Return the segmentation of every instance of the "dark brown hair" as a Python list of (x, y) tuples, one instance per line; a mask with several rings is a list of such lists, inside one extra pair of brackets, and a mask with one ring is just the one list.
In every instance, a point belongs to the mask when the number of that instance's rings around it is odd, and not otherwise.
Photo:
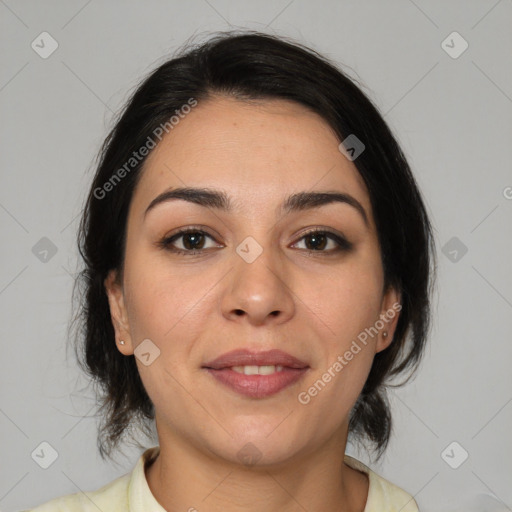
[(77, 282), (80, 299), (79, 321), (80, 329), (76, 351), (81, 366), (95, 384), (102, 424), (99, 429), (98, 446), (101, 457), (110, 456), (133, 426), (150, 436), (155, 410), (139, 376), (134, 356), (123, 356), (116, 346), (104, 282), (109, 270), (122, 270), (128, 208), (146, 158), (136, 163), (104, 195), (105, 185), (129, 161), (133, 153), (146, 144), (149, 138), (193, 97), (199, 103), (215, 95), (226, 95), (244, 101), (255, 99), (286, 99), (300, 103), (320, 115), (333, 129), (341, 141), (353, 133), (365, 144), (365, 149), (354, 162), (367, 187), (374, 215), (380, 246), (386, 286), (394, 286), (400, 292), (402, 308), (393, 340), (388, 348), (376, 354), (369, 376), (350, 416), (349, 434), (356, 440), (368, 439), (380, 457), (386, 447), (391, 434), (391, 416), (386, 396), (386, 387), (395, 376), (414, 373), (423, 354), (430, 323), (430, 296), (435, 270), (435, 253), (431, 225), (421, 196), (404, 155), (386, 123), (368, 98), (351, 79), (325, 58), (305, 46), (273, 36), (254, 32), (230, 32), (215, 35), (203, 43), (189, 47), (157, 68), (137, 87), (102, 146), (97, 169), (85, 206), (78, 237), (79, 247), (85, 266)]

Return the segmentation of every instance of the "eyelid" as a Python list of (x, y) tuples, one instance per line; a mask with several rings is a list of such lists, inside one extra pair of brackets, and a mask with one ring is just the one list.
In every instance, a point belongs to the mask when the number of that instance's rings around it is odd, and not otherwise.
[(168, 234), (163, 237), (163, 240), (167, 240), (175, 236), (190, 233), (201, 233), (206, 235), (214, 239), (221, 238), (219, 234), (215, 233), (212, 229), (204, 225), (185, 225), (187, 226), (180, 227), (173, 230)]
[[(198, 225), (189, 226), (178, 228), (169, 234), (166, 235), (156, 244), (161, 247), (172, 251), (174, 249), (169, 249), (173, 241), (180, 238), (185, 235), (189, 233), (198, 233), (213, 240), (216, 244), (220, 244), (217, 240), (217, 236), (210, 233), (208, 228), (206, 226)], [(191, 250), (185, 251), (180, 249), (176, 249), (176, 252), (185, 252), (191, 254), (197, 253), (205, 250), (206, 249)]]
[(296, 235), (300, 238), (312, 233), (325, 233), (326, 235), (330, 234), (335, 235), (340, 238), (342, 238), (348, 241), (346, 236), (342, 232), (327, 226), (323, 226), (315, 226), (308, 228)]
[(298, 239), (293, 245), (298, 243), (308, 235), (313, 234), (322, 234), (331, 240), (333, 240), (338, 246), (337, 248), (327, 251), (322, 251), (306, 250), (306, 252), (313, 253), (317, 253), (320, 255), (330, 255), (338, 253), (342, 251), (349, 251), (353, 249), (354, 245), (342, 232), (326, 226), (316, 226), (309, 228), (297, 235)]

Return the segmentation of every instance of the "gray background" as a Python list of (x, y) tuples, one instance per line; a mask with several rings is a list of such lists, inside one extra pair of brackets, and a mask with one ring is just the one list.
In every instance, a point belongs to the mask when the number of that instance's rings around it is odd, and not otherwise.
[[(140, 78), (193, 35), (241, 26), (289, 36), (310, 45), (341, 64), (350, 75), (362, 81), (400, 141), (422, 189), (436, 232), (439, 260), (438, 290), (434, 298), (434, 327), (425, 360), (417, 378), (404, 388), (391, 393), (396, 428), (389, 450), (375, 470), (414, 495), (422, 511), (511, 510), (512, 504), (512, 409), (511, 342), (512, 314), (512, 245), (510, 223), (512, 211), (512, 145), (511, 0), (459, 1), (396, 0), (392, 1), (276, 0), (272, 1), (194, 0), (188, 1), (0, 1), (1, 75), (0, 79), (1, 139), (0, 223), (2, 236), (0, 276), (1, 347), (0, 470), (0, 511), (25, 509), (59, 495), (96, 489), (130, 470), (141, 452), (132, 448), (119, 467), (102, 461), (97, 453), (93, 397), (75, 364), (72, 350), (66, 353), (72, 277), (77, 265), (74, 235), (83, 197), (91, 178), (93, 160), (116, 112)], [(40, 467), (30, 455), (44, 441), (54, 447), (59, 457), (47, 470)], [(46, 30), (60, 45), (48, 59), (41, 58), (30, 46)], [(457, 59), (447, 54), (461, 50), (461, 40), (446, 37), (456, 30), (470, 46)], [(43, 253), (48, 241), (38, 242), (43, 236), (51, 240), (58, 252)], [(465, 449), (470, 457), (455, 470), (451, 466), (461, 462)], [(454, 441), (460, 444), (453, 450), (443, 451)]]

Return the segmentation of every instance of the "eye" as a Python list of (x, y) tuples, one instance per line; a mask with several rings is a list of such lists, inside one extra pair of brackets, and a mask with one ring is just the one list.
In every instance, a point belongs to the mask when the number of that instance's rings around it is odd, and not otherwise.
[(208, 239), (215, 242), (214, 238), (203, 230), (195, 228), (187, 228), (165, 238), (158, 243), (159, 246), (174, 253), (190, 255), (197, 254), (207, 249), (214, 247), (219, 247), (215, 243), (208, 247), (207, 244)]
[(351, 243), (342, 236), (326, 230), (315, 229), (309, 231), (301, 237), (299, 242), (293, 245), (304, 242), (304, 249), (309, 252), (331, 253), (350, 250), (353, 248), (353, 244)]
[[(202, 229), (193, 227), (189, 227), (164, 238), (157, 244), (162, 248), (171, 252), (188, 256), (200, 254), (207, 251), (209, 249), (221, 247), (212, 236)], [(317, 229), (312, 229), (304, 234), (292, 247), (303, 249), (309, 253), (318, 253), (327, 255), (344, 251), (348, 251), (353, 248), (353, 244), (340, 235), (327, 230)], [(304, 247), (296, 247), (300, 244), (304, 244)], [(210, 246), (207, 245), (210, 240)]]

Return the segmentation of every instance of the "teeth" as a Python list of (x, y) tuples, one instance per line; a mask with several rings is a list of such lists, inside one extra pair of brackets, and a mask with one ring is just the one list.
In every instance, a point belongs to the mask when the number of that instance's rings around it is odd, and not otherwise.
[(242, 373), (246, 375), (269, 375), (283, 370), (283, 366), (277, 365), (268, 365), (266, 366), (238, 366), (232, 367), (232, 370), (238, 373)]

